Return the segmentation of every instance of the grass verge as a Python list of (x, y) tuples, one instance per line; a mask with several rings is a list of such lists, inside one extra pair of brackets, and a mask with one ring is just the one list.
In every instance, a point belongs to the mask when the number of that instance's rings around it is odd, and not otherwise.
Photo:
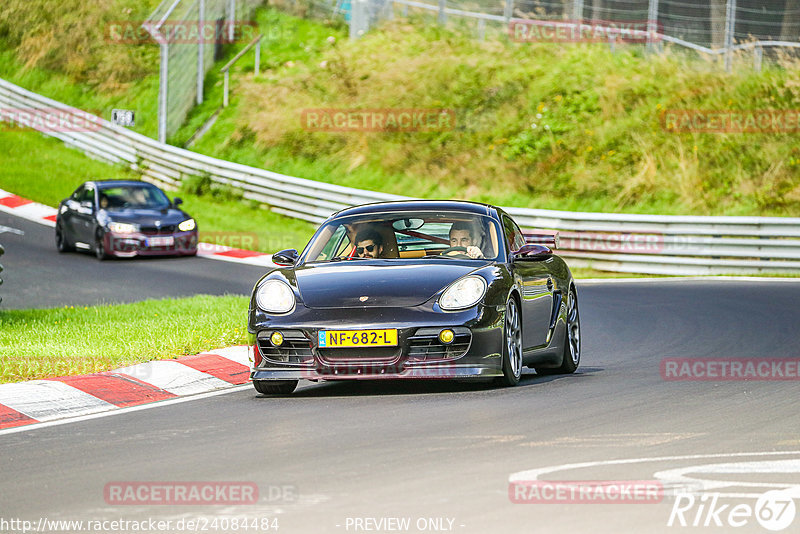
[(27, 310), (4, 310), (0, 315), (0, 383), (99, 372), (156, 359), (167, 359), (246, 342), (245, 311), (248, 305), (248, 298), (241, 296), (213, 296), (201, 295), (188, 298), (144, 301), (130, 304)]

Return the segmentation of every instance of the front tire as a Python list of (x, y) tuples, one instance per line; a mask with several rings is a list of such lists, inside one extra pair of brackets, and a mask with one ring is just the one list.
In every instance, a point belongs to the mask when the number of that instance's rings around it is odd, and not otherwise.
[(510, 387), (516, 386), (519, 382), (523, 365), (522, 350), (522, 325), (519, 307), (515, 298), (513, 296), (507, 301), (504, 326), (502, 368), (503, 376), (498, 379), (499, 385)]
[(562, 362), (558, 368), (540, 369), (536, 368), (537, 374), (543, 375), (564, 374), (571, 374), (575, 372), (580, 364), (581, 348), (580, 322), (577, 298), (575, 289), (571, 288), (568, 296), (567, 305), (566, 329)]
[(269, 395), (275, 394), (282, 395), (289, 395), (294, 391), (298, 383), (297, 380), (274, 381), (254, 380), (253, 385), (257, 392), (262, 394)]
[(103, 261), (107, 259), (108, 255), (105, 249), (104, 242), (104, 237), (101, 231), (98, 230), (95, 237), (95, 244), (94, 248), (95, 256), (99, 261)]

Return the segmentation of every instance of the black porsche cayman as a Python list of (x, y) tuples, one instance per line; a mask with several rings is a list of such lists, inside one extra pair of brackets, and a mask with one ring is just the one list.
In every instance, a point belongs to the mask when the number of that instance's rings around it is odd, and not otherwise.
[(564, 261), (546, 245), (528, 243), (518, 225), (503, 210), (489, 205), (454, 201), (405, 201), (372, 204), (341, 210), (322, 224), (301, 254), (289, 249), (275, 254), (272, 261), (279, 265), (256, 282), (250, 303), (248, 326), (252, 361), (251, 378), (258, 393), (291, 394), (300, 379), (324, 380), (422, 378), (449, 379), (490, 379), (509, 386), (518, 384), (523, 366), (534, 367), (539, 374), (573, 373), (579, 365), (581, 347), (578, 302), (573, 276)]
[(77, 188), (70, 197), (59, 204), (55, 230), (56, 247), (60, 253), (77, 249), (93, 252), (98, 259), (103, 260), (110, 256), (127, 257), (139, 255), (196, 255), (198, 240), (197, 226), (193, 218), (178, 207), (183, 202), (177, 197), (171, 202), (164, 192), (153, 184), (132, 180), (105, 180), (86, 182)]

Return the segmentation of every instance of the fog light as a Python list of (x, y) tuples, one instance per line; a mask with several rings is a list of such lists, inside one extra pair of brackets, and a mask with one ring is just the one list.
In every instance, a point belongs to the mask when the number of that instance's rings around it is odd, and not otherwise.
[(273, 345), (277, 347), (281, 345), (282, 345), (284, 339), (282, 334), (278, 331), (274, 331), (271, 336), (270, 339)]
[(439, 334), (439, 340), (444, 344), (449, 344), (453, 342), (455, 336), (453, 331), (449, 329), (443, 329)]

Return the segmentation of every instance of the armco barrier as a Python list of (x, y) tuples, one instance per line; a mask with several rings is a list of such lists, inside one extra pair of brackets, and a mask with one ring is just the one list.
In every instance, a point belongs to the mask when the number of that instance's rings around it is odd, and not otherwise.
[[(4, 253), (4, 249), (2, 245), (0, 245), (0, 255), (1, 257)], [(1, 263), (0, 265), (0, 273), (2, 273), (3, 269), (3, 267)], [(1, 277), (0, 280), (0, 285), (2, 285), (3, 281)], [(2, 296), (0, 296), (0, 302), (2, 302)]]
[[(666, 274), (760, 274), (800, 273), (800, 218), (674, 216), (586, 213), (518, 208), (506, 208), (524, 228), (559, 230), (561, 237), (559, 254), (570, 259), (570, 264), (620, 272)], [(347, 206), (379, 201), (400, 200), (406, 197), (356, 189), (288, 176), (210, 157), (161, 143), (101, 119), (96, 128), (79, 131), (52, 131), (43, 125), (31, 124), (32, 128), (59, 139), (95, 158), (123, 165), (141, 173), (144, 178), (170, 189), (177, 188), (183, 179), (190, 176), (209, 176), (212, 181), (242, 189), (246, 198), (262, 202), (278, 213), (316, 223), (321, 222), (332, 213)], [(0, 79), (0, 109), (63, 110), (68, 113), (75, 109)]]

